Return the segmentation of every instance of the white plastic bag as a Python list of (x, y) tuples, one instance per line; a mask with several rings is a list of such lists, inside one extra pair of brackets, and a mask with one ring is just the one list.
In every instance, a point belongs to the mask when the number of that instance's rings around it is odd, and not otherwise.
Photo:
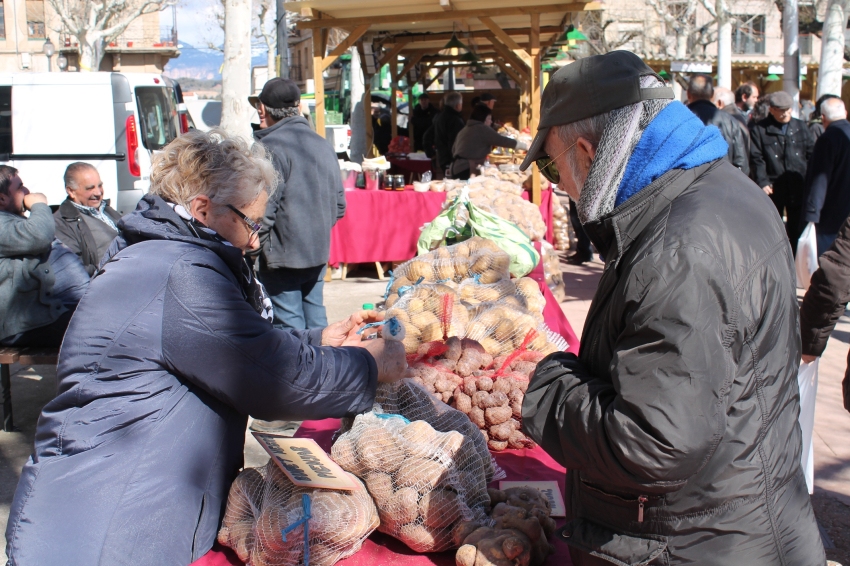
[(802, 289), (807, 290), (810, 284), (811, 275), (818, 269), (818, 258), (816, 234), (814, 223), (809, 222), (803, 231), (797, 243), (796, 264), (797, 286)]
[(809, 493), (813, 494), (813, 482), (814, 478), (813, 463), (813, 431), (818, 378), (818, 364), (820, 358), (816, 358), (812, 363), (802, 363), (798, 372), (798, 382), (800, 393), (800, 408), (799, 423), (802, 430), (802, 452), (801, 461)]

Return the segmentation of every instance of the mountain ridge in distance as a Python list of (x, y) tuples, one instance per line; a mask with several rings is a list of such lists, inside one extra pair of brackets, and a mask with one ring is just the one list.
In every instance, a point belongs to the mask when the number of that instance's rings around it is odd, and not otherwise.
[[(183, 78), (189, 78), (221, 81), (221, 67), (223, 63), (223, 53), (207, 47), (197, 47), (185, 42), (179, 42), (180, 57), (169, 60), (164, 69), (164, 74), (176, 79)], [(264, 52), (252, 58), (251, 66), (266, 66), (266, 56)]]

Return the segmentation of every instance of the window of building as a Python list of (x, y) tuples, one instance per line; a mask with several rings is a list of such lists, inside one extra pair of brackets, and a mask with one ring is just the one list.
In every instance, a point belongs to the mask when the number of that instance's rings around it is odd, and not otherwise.
[(0, 39), (5, 39), (5, 12), (4, 14), (5, 2), (0, 0)]
[(0, 154), (9, 154), (13, 153), (12, 136), (12, 113), (11, 102), (12, 86), (0, 86)]
[(766, 17), (763, 15), (738, 15), (733, 17), (733, 28), (732, 45), (733, 53), (738, 54), (765, 54), (765, 35)]
[(28, 35), (29, 38), (46, 38), (44, 7), (44, 0), (26, 0), (26, 11)]

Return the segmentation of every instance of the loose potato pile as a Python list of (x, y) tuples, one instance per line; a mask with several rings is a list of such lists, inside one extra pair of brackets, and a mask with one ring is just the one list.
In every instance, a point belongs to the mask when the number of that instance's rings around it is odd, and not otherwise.
[(316, 566), (330, 566), (358, 551), (366, 538), (378, 527), (379, 517), (373, 501), (365, 489), (354, 491), (336, 491), (313, 489), (295, 486), (273, 461), (262, 468), (248, 468), (239, 474), (230, 489), (225, 515), (218, 536), (219, 543), (234, 549), (241, 560), (255, 566), (295, 566), (303, 563), (304, 553), (303, 525), (293, 529), (284, 542), (281, 530), (297, 522), (303, 515), (302, 494), (309, 494), (311, 502), (311, 518), (309, 522), (309, 564)]
[(522, 188), (529, 188), (531, 181), (531, 168), (530, 168), (524, 172), (518, 170), (514, 171), (502, 171), (497, 167), (481, 167), (480, 172), (481, 176), (495, 178), (503, 181), (507, 181)]
[(457, 431), (439, 432), (424, 420), (410, 421), (398, 415), (383, 415), (369, 413), (356, 416), (352, 428), (340, 436), (332, 449), (332, 457), (341, 467), (363, 479), (377, 507), (380, 518), (380, 531), (395, 537), (417, 552), (442, 551), (453, 547), (452, 537), (453, 529), (459, 522), (482, 519), (488, 502), (486, 473), (479, 454), (472, 440)]
[(459, 548), (456, 554), (456, 566), (540, 566), (554, 550), (546, 538), (554, 532), (556, 525), (552, 518), (548, 500), (536, 489), (525, 487), (516, 487), (502, 491), (493, 489), (487, 490), (491, 498), (492, 511), (489, 517), (495, 525), (489, 526), (480, 521), (471, 521), (457, 525), (452, 540)]
[[(546, 233), (546, 226), (538, 206), (521, 198), (522, 187), (507, 181), (503, 181), (490, 177), (479, 177), (482, 181), (469, 185), (469, 200), (476, 206), (480, 208), (515, 224), (533, 241), (542, 241)], [(460, 188), (447, 193), (447, 206), (460, 192)]]

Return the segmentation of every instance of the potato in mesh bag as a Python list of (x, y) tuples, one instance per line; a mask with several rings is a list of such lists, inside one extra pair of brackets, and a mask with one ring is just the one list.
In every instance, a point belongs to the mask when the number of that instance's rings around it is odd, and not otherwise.
[[(332, 449), (332, 457), (343, 469), (359, 473), (376, 505), (380, 519), (379, 530), (400, 540), (416, 552), (436, 552), (453, 548), (452, 531), (455, 525), (470, 518), (484, 518), (489, 501), (486, 489), (486, 476), (480, 458), (472, 442), (457, 431), (439, 432), (424, 421), (410, 421), (402, 416), (371, 412), (356, 416), (350, 429), (339, 437)], [(364, 443), (369, 444), (369, 450), (363, 451)], [(379, 449), (382, 454), (380, 458), (376, 457)]]
[(466, 326), (469, 320), (469, 313), (467, 308), (461, 301), (456, 291), (444, 284), (423, 284), (414, 287), (393, 304), (386, 314), (386, 318), (395, 318), (404, 328), (404, 343), (406, 354), (416, 354), (422, 344), (441, 340), (453, 336), (462, 336), (466, 331)]
[(282, 531), (303, 518), (303, 495), (309, 495), (312, 515), (308, 522), (309, 562), (310, 566), (330, 566), (358, 551), (364, 541), (378, 526), (379, 520), (377, 510), (366, 488), (360, 483), (360, 489), (352, 491), (337, 491), (300, 487), (293, 484), (271, 459), (263, 468), (247, 468), (238, 475), (230, 490), (222, 526), (218, 534), (218, 542), (234, 549), (240, 560), (254, 566), (296, 566), (304, 564), (304, 525), (299, 525), (287, 532), (285, 541)]
[(393, 273), (393, 279), (388, 287), (387, 300), (397, 294), (405, 287), (419, 283), (452, 282), (458, 283), (464, 279), (477, 275), (488, 283), (510, 278), (509, 268), (510, 258), (507, 253), (500, 249), (496, 243), (483, 238), (475, 237), (451, 246), (441, 247), (413, 259), (397, 267)]

